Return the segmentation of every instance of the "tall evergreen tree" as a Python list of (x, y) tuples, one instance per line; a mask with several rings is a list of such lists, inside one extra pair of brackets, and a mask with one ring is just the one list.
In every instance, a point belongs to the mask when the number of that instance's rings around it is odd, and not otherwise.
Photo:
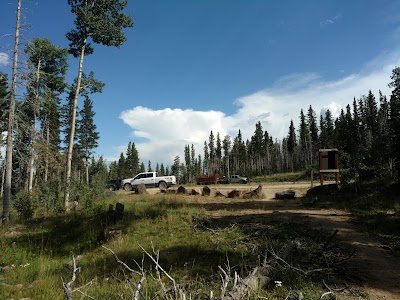
[(95, 112), (93, 110), (93, 103), (87, 95), (84, 100), (84, 105), (82, 109), (79, 113), (81, 118), (78, 122), (77, 125), (78, 149), (81, 149), (85, 162), (86, 183), (89, 184), (89, 158), (93, 153), (93, 149), (97, 148), (99, 136), (99, 132), (96, 131), (97, 127), (94, 121)]
[(190, 182), (191, 181), (192, 173), (192, 169), (193, 167), (191, 163), (190, 147), (189, 145), (185, 145), (184, 154), (185, 163), (186, 169), (186, 182)]
[(289, 131), (287, 139), (288, 139), (288, 149), (289, 153), (293, 154), (296, 146), (297, 146), (297, 141), (296, 137), (295, 128), (293, 122), (293, 120), (291, 120), (289, 128)]
[(391, 144), (390, 128), (389, 121), (390, 118), (389, 113), (389, 104), (387, 100), (386, 96), (382, 95), (381, 91), (379, 91), (379, 108), (377, 125), (378, 129), (378, 135), (374, 142), (373, 148), (375, 152), (374, 151), (374, 156), (376, 159), (376, 165), (384, 168), (388, 168), (390, 167), (392, 155)]
[(311, 164), (315, 164), (318, 158), (319, 138), (319, 133), (316, 114), (311, 105), (310, 105), (308, 110), (307, 113), (307, 122), (311, 145), (310, 150), (310, 154)]
[(162, 176), (166, 175), (166, 171), (164, 167), (164, 164), (162, 163), (161, 162), (159, 175)]
[(308, 167), (310, 154), (310, 134), (308, 128), (309, 127), (306, 121), (306, 117), (304, 114), (303, 110), (301, 108), (300, 114), (299, 135), (299, 143), (300, 149), (302, 153), (302, 164), (306, 167)]
[(70, 42), (69, 47), (69, 51), (74, 57), (79, 58), (79, 63), (76, 87), (73, 99), (73, 107), (70, 131), (70, 137), (68, 145), (66, 173), (66, 187), (64, 199), (66, 209), (69, 210), (69, 192), (71, 173), (72, 155), (74, 142), (76, 115), (76, 109), (81, 86), (83, 63), (84, 56), (93, 53), (93, 49), (89, 41), (90, 39), (95, 43), (110, 46), (120, 47), (126, 39), (122, 29), (132, 26), (132, 21), (130, 17), (120, 12), (127, 6), (127, 0), (68, 0), (72, 13), (77, 17), (74, 21), (76, 27), (65, 35)]
[(209, 168), (209, 163), (210, 157), (207, 143), (205, 140), (204, 145), (204, 150), (203, 167), (203, 173), (208, 173), (210, 171)]
[(287, 156), (286, 154), (288, 164), (291, 166), (291, 171), (294, 171), (295, 163), (294, 161), (295, 159), (294, 155), (297, 144), (297, 142), (294, 124), (293, 125), (293, 120), (291, 120), (289, 128), (289, 131), (288, 136), (285, 142), (286, 142), (286, 147), (285, 145), (284, 149), (287, 149)]
[(394, 164), (397, 170), (400, 179), (400, 68), (396, 66), (396, 68), (392, 70), (391, 80), (389, 87), (393, 88), (392, 94), (390, 98), (389, 107), (390, 125), (392, 145), (394, 157)]

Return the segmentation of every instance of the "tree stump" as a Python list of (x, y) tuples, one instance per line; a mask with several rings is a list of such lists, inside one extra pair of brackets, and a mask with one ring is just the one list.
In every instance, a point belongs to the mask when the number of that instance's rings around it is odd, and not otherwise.
[(205, 196), (210, 196), (211, 194), (211, 190), (208, 186), (204, 186), (206, 187), (203, 187), (202, 195)]
[(186, 194), (187, 192), (185, 187), (183, 186), (179, 186), (176, 193), (179, 194)]
[(202, 193), (197, 189), (192, 189), (191, 191), (191, 195), (199, 195)]
[(124, 205), (121, 203), (117, 202), (116, 205), (114, 213), (114, 223), (116, 223), (116, 221), (121, 220), (122, 220), (124, 213)]
[(232, 191), (228, 193), (227, 197), (230, 198), (239, 198), (240, 196), (240, 191), (238, 190), (232, 190)]
[(146, 188), (144, 183), (139, 184), (136, 188), (136, 192), (137, 194), (141, 194), (146, 193)]
[(226, 197), (224, 194), (217, 190), (215, 196), (218, 197)]
[(262, 187), (260, 184), (257, 188), (249, 192), (246, 192), (243, 196), (243, 198), (252, 198), (254, 196), (260, 196), (262, 192)]

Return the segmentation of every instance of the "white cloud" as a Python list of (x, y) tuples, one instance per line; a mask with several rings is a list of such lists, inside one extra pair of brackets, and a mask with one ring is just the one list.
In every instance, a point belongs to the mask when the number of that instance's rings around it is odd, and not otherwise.
[(10, 63), (10, 59), (7, 53), (0, 52), (0, 66), (6, 66)]
[(340, 14), (338, 14), (334, 17), (333, 18), (324, 20), (320, 22), (320, 25), (324, 25), (323, 26), (327, 25), (331, 25), (337, 23), (341, 18), (342, 20), (342, 14), (338, 13)]
[(134, 142), (141, 158), (145, 163), (149, 160), (153, 162), (163, 162), (169, 165), (176, 155), (182, 156), (184, 145), (190, 144), (194, 144), (197, 149), (201, 149), (204, 142), (208, 137), (211, 131), (215, 132), (215, 136), (219, 132), (222, 138), (226, 133), (226, 126), (229, 124), (224, 122), (229, 119), (223, 112), (211, 111), (198, 111), (166, 108), (161, 110), (154, 110), (145, 107), (139, 106), (121, 113), (120, 118), (133, 129), (132, 133), (134, 137), (142, 138), (143, 142)]
[(224, 112), (211, 110), (207, 111), (200, 111), (165, 108), (160, 110), (139, 106), (121, 113), (120, 118), (133, 129), (132, 135), (141, 139), (135, 143), (142, 161), (162, 162), (167, 165), (171, 164), (175, 156), (179, 155), (183, 162), (183, 152), (185, 144), (195, 144), (196, 154), (203, 154), (203, 142), (207, 141), (211, 130), (216, 135), (219, 131), (221, 139), (228, 133), (233, 139), (240, 129), (244, 139), (250, 138), (254, 133), (256, 121), (260, 121), (264, 129), (275, 138), (281, 139), (287, 135), (290, 120), (293, 120), (296, 128), (298, 127), (300, 110), (306, 111), (311, 104), (318, 116), (329, 108), (335, 117), (340, 113), (340, 109), (352, 103), (354, 97), (357, 99), (371, 90), (377, 98), (380, 89), (384, 95), (390, 96), (389, 84), (391, 72), (400, 62), (400, 54), (396, 52), (391, 55), (385, 54), (368, 63), (359, 73), (346, 76), (337, 80), (329, 81), (325, 80), (316, 73), (294, 74), (281, 78), (271, 87), (237, 99), (233, 102), (237, 107), (236, 113), (227, 116)]

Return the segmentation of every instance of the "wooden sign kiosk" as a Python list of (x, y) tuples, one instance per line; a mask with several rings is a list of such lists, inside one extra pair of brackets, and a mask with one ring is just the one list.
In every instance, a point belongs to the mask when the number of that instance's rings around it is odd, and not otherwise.
[(338, 156), (338, 149), (319, 149), (319, 154), (320, 176), (320, 184), (323, 185), (324, 181), (324, 174), (327, 173), (335, 173), (335, 177), (336, 183), (337, 185), (339, 181), (339, 177)]

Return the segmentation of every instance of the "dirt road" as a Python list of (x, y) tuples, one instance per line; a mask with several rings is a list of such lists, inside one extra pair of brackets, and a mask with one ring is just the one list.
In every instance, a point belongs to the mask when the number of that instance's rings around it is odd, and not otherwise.
[[(216, 206), (213, 215), (218, 216), (225, 216), (264, 215), (269, 213), (280, 214), (290, 213), (291, 218), (298, 216), (307, 222), (311, 222), (314, 226), (320, 226), (325, 228), (329, 228), (333, 231), (338, 230), (337, 238), (355, 249), (355, 255), (351, 258), (351, 264), (361, 272), (363, 279), (363, 284), (352, 285), (352, 290), (358, 293), (348, 293), (336, 294), (339, 299), (359, 299), (363, 298), (372, 299), (400, 299), (400, 259), (394, 256), (390, 249), (375, 238), (360, 230), (352, 221), (352, 216), (350, 212), (341, 210), (331, 209), (304, 208), (301, 204), (300, 198), (282, 201), (274, 199), (275, 193), (289, 189), (296, 191), (296, 197), (302, 197), (310, 187), (310, 183), (303, 183), (262, 184), (263, 192), (263, 199), (259, 200), (252, 200), (250, 206), (248, 200), (242, 199), (237, 200), (222, 198), (221, 200), (214, 198), (201, 197), (199, 201)], [(233, 189), (239, 189), (245, 191), (250, 191), (258, 186), (253, 184), (251, 185), (227, 185), (213, 186), (211, 190), (218, 190), (225, 194)], [(222, 209), (227, 203), (234, 204), (236, 209)]]

